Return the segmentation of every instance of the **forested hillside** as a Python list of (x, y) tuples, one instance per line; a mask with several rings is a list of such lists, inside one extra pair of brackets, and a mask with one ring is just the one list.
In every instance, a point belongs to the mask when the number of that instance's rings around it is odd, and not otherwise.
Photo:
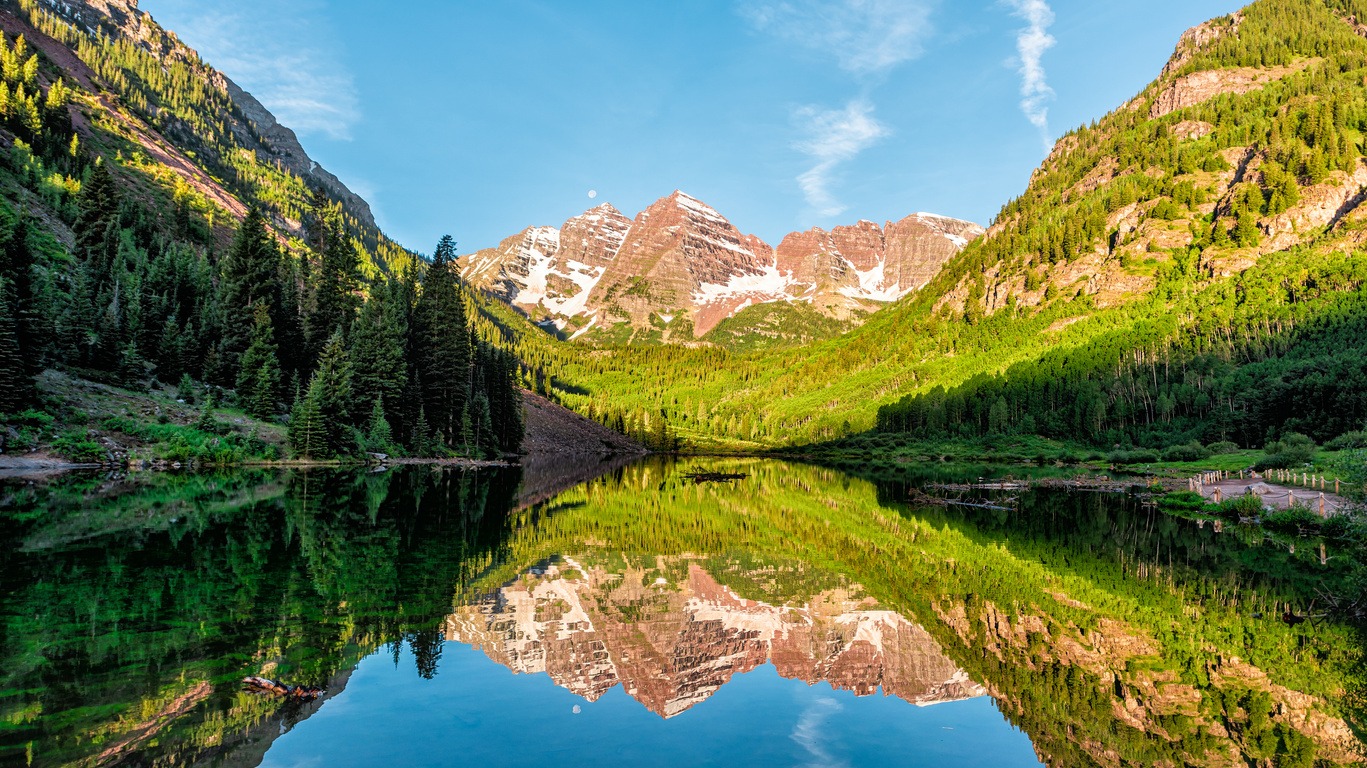
[[(323, 179), (292, 172), (278, 125), (263, 133), (223, 78), (145, 16), (102, 17), (94, 31), (26, 0), (6, 14), (0, 141), (8, 146), (0, 183), (7, 205), (1, 217), (8, 299), (0, 323), (0, 364), (31, 375), (58, 363), (82, 377), (167, 392), (185, 378), (184, 394), (262, 417), (263, 430), (295, 411), (293, 441), (307, 456), (363, 449), (423, 453), (434, 441), (459, 452), (494, 453), (514, 445), (513, 398), (499, 393), (521, 377), (531, 388), (657, 449), (802, 445), (879, 428), (926, 438), (1028, 432), (1110, 445), (1160, 446), (1230, 440), (1247, 447), (1296, 431), (1324, 440), (1364, 427), (1360, 336), (1366, 221), (1367, 12), (1360, 0), (1264, 0), (1186, 33), (1166, 69), (1126, 106), (1067, 135), (986, 234), (950, 261), (924, 289), (834, 340), (738, 353), (704, 343), (669, 348), (565, 345), (537, 330), (522, 315), (462, 288), (447, 245), (423, 279), (424, 264), (379, 235), (365, 208)], [(211, 442), (230, 455), (270, 454), (249, 427), (214, 437), (214, 421), (188, 437), (194, 452)], [(26, 387), (13, 388), (0, 410), (43, 404)], [(152, 38), (137, 46), (121, 35), (135, 21)]]
[[(1200, 437), (1257, 443), (1284, 430), (1306, 430), (1324, 438), (1362, 425), (1367, 409), (1350, 388), (1362, 378), (1362, 347), (1354, 339), (1367, 263), (1357, 255), (1364, 236), (1364, 131), (1367, 127), (1367, 71), (1366, 6), (1355, 0), (1260, 0), (1243, 11), (1189, 31), (1161, 76), (1130, 103), (1063, 138), (1020, 197), (1005, 205), (987, 235), (971, 244), (922, 291), (843, 337), (797, 350), (734, 355), (710, 349), (617, 350), (580, 357), (527, 336), (517, 348), (529, 362), (554, 372), (560, 399), (595, 418), (625, 421), (644, 431), (673, 431), (694, 444), (763, 445), (802, 444), (878, 427), (927, 434), (1033, 429), (1103, 443), (1128, 440), (1158, 444)], [(983, 379), (1022, 364), (1005, 384), (990, 385)], [(968, 388), (947, 395), (931, 391), (972, 381)]]
[[(454, 241), (444, 238), (429, 264), (396, 247), (356, 214), (369, 215), (334, 184), (293, 174), (284, 162), (268, 162), (247, 145), (270, 145), (266, 137), (239, 133), (247, 121), (217, 75), (171, 37), (152, 38), (162, 49), (110, 35), (105, 26), (78, 27), (26, 1), (17, 12), (0, 9), (0, 145), (0, 382), (0, 413), (7, 413), (9, 450), (49, 443), (67, 459), (105, 459), (138, 442), (155, 457), (219, 462), (283, 458), (268, 434), (288, 420), (288, 451), (301, 459), (332, 459), (369, 451), (389, 454), (494, 456), (517, 450), (523, 437), (518, 364), (512, 356), (480, 341), (467, 326), (466, 291), (454, 267)], [(48, 368), (153, 397), (141, 412), (96, 413), (34, 384)], [(155, 397), (199, 404), (199, 418), (191, 423), (169, 421)], [(227, 421), (214, 417), (219, 407), (242, 414)]]

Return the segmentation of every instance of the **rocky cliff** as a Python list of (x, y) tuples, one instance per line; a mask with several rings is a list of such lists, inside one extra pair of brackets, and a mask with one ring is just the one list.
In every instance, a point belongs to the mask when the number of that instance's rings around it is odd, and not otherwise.
[[(519, 674), (546, 674), (563, 687), (592, 702), (617, 685), (651, 711), (668, 719), (707, 699), (734, 676), (770, 662), (782, 677), (813, 683), (822, 681), (860, 696), (881, 692), (921, 705), (979, 696), (985, 692), (941, 652), (940, 647), (921, 627), (844, 589), (827, 590), (800, 606), (768, 604), (742, 598), (695, 563), (670, 563), (663, 571), (641, 570), (612, 573), (568, 559), (534, 568), (495, 593), (461, 608), (446, 621), (447, 639), (470, 644)], [(672, 583), (660, 573), (684, 574)]]
[[(308, 155), (292, 130), (280, 124), (272, 113), (250, 94), (199, 58), (198, 53), (183, 44), (174, 33), (159, 26), (150, 15), (139, 9), (136, 0), (35, 0), (32, 11), (48, 13), (91, 37), (127, 41), (161, 62), (178, 62), (190, 66), (215, 94), (221, 122), (216, 128), (230, 134), (235, 145), (256, 154), (260, 161), (281, 167), (322, 190), (334, 200), (364, 228), (374, 230), (376, 226), (369, 204)], [(182, 123), (153, 102), (146, 105), (148, 123), (175, 144), (211, 162), (223, 149), (216, 142), (200, 134), (200, 130)], [(22, 20), (29, 14), (24, 5), (16, 0), (0, 0), (0, 7)]]
[(571, 336), (606, 332), (613, 328), (654, 329), (664, 341), (692, 341), (749, 306), (780, 302), (809, 304), (828, 317), (849, 319), (901, 298), (924, 285), (948, 259), (984, 230), (971, 223), (920, 213), (882, 226), (866, 221), (827, 232), (819, 229), (788, 235), (776, 249), (753, 235), (744, 234), (712, 207), (678, 190), (629, 219), (611, 205), (602, 205), (568, 221), (560, 228), (534, 226), (496, 246), (460, 259), (466, 280)]

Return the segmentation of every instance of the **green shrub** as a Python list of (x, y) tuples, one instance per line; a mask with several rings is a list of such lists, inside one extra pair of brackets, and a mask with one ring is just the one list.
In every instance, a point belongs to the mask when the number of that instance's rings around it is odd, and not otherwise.
[(1319, 532), (1325, 521), (1308, 508), (1301, 506), (1294, 506), (1289, 509), (1268, 513), (1262, 520), (1264, 527), (1270, 530), (1283, 533), (1298, 534), (1303, 531), (1310, 532)]
[(1160, 460), (1160, 455), (1156, 451), (1144, 449), (1112, 451), (1106, 458), (1110, 463), (1118, 465), (1149, 464), (1156, 463)]
[(1265, 448), (1265, 454), (1256, 467), (1260, 469), (1283, 468), (1296, 468), (1312, 463), (1316, 452), (1316, 445), (1312, 439), (1302, 434), (1293, 433), (1283, 437), (1281, 440), (1268, 443)]
[(19, 413), (8, 415), (0, 415), (0, 422), (17, 427), (30, 427), (42, 430), (50, 429), (54, 423), (54, 418), (48, 414), (31, 408)]
[(1238, 452), (1240, 448), (1236, 443), (1225, 441), (1221, 441), (1213, 443), (1206, 447), (1210, 454), (1214, 456), (1226, 455)]
[(1251, 494), (1246, 494), (1241, 496), (1225, 499), (1217, 505), (1211, 505), (1213, 514), (1228, 520), (1239, 520), (1243, 518), (1256, 518), (1263, 512), (1264, 508), (1261, 497)]
[(1326, 443), (1325, 448), (1332, 450), (1343, 450), (1362, 449), (1367, 448), (1367, 431), (1358, 430), (1345, 433)]
[(1355, 521), (1351, 515), (1341, 514), (1329, 517), (1321, 523), (1321, 532), (1324, 537), (1338, 543), (1345, 544), (1353, 544), (1367, 537), (1367, 526), (1360, 522)]
[(1208, 459), (1212, 453), (1198, 442), (1193, 441), (1186, 444), (1172, 446), (1164, 450), (1162, 454), (1162, 460), (1166, 462), (1189, 462), (1200, 461)]
[(1186, 512), (1203, 512), (1207, 506), (1205, 500), (1200, 494), (1189, 491), (1169, 493), (1159, 500), (1159, 507), (1167, 511)]
[(75, 463), (95, 463), (103, 461), (106, 457), (106, 452), (100, 444), (88, 438), (85, 433), (78, 430), (73, 430), (63, 435), (53, 442), (52, 449), (61, 456)]

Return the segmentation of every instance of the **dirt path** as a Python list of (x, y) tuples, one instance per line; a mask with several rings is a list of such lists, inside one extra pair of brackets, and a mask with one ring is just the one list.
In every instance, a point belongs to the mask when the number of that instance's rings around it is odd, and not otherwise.
[(1209, 501), (1217, 502), (1250, 494), (1258, 495), (1266, 509), (1285, 510), (1294, 505), (1304, 506), (1323, 516), (1331, 516), (1347, 510), (1350, 503), (1348, 499), (1332, 492), (1333, 483), (1327, 484), (1328, 490), (1306, 487), (1295, 487), (1267, 482), (1263, 476), (1255, 474), (1249, 479), (1225, 479), (1203, 482), (1198, 478), (1192, 480), (1192, 488)]

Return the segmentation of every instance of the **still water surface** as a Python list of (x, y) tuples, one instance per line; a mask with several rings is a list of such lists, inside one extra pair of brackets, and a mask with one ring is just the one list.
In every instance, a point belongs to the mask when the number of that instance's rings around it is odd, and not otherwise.
[[(381, 473), (326, 472), (82, 478), (0, 486), (4, 532), (0, 763), (43, 765), (994, 765), (1214, 764), (1268, 760), (1280, 765), (1353, 762), (1359, 745), (1351, 729), (1361, 642), (1344, 626), (1289, 627), (1270, 617), (1336, 579), (1333, 557), (1323, 564), (1311, 546), (1291, 547), (1164, 516), (1123, 495), (1036, 492), (983, 500), (1005, 509), (914, 507), (905, 501), (927, 475), (866, 479), (819, 467), (733, 459), (708, 465), (748, 476), (732, 483), (697, 485), (683, 476), (696, 466), (648, 460), (575, 484), (591, 470), (459, 472), (417, 468)], [(326, 690), (318, 700), (299, 703), (243, 689), (244, 674)]]

